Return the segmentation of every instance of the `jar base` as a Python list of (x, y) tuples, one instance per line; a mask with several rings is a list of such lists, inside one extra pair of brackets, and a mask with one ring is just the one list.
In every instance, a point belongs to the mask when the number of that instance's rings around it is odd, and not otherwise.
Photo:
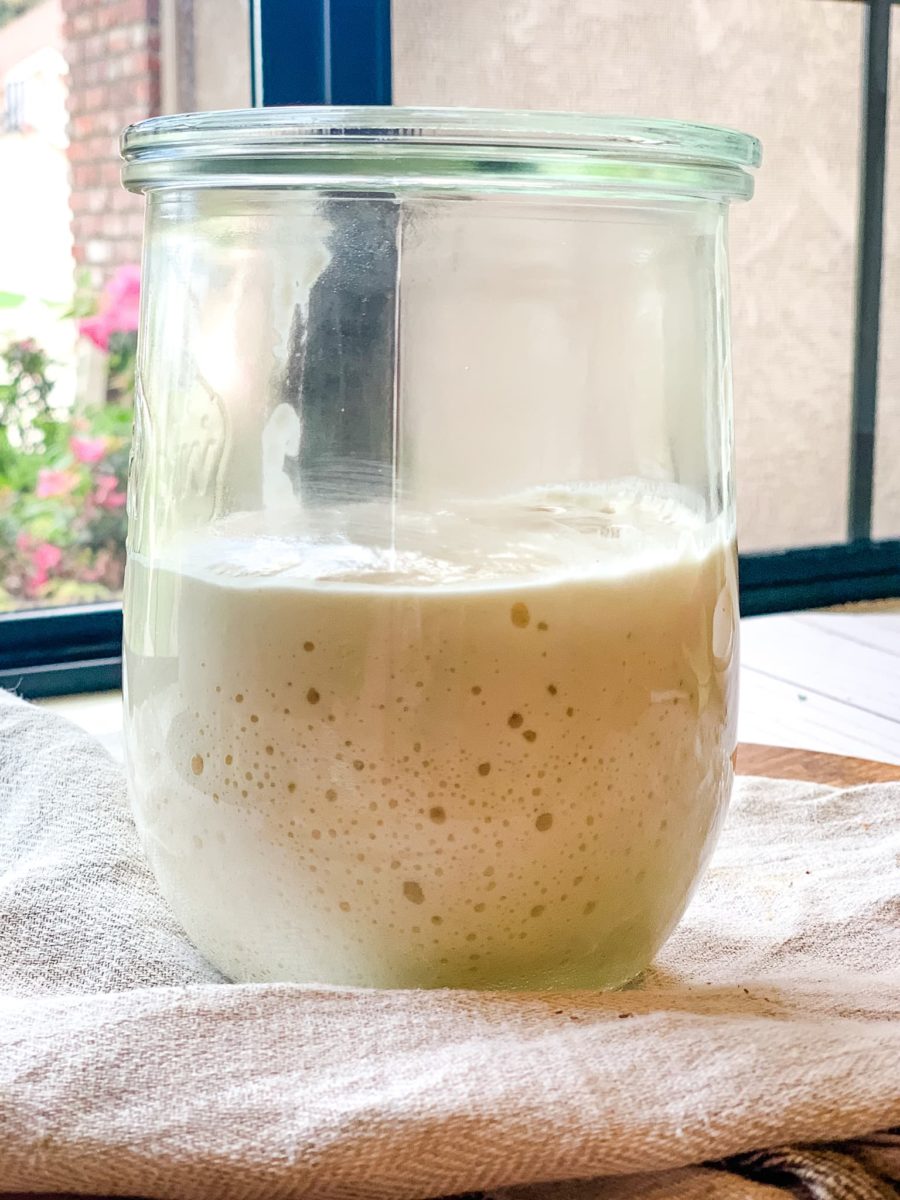
[(268, 971), (223, 971), (230, 981), (236, 983), (273, 983), (353, 989), (404, 991), (438, 990), (491, 992), (550, 993), (581, 991), (617, 991), (632, 985), (651, 965), (653, 956), (645, 954), (630, 960), (606, 964), (582, 961), (549, 969), (531, 971), (525, 970), (493, 974), (483, 970), (480, 974), (463, 970), (459, 972), (423, 970), (419, 973), (409, 969), (403, 972), (374, 971), (368, 974), (361, 972), (351, 977), (323, 977), (313, 973)]

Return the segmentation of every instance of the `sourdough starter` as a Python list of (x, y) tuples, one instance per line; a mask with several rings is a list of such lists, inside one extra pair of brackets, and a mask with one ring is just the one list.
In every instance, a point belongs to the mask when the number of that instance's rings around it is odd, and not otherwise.
[(590, 987), (619, 985), (646, 966), (683, 911), (713, 842), (732, 783), (736, 617), (734, 552), (729, 540), (671, 497), (556, 488), (437, 514), (388, 516), (377, 504), (273, 518), (234, 516), (196, 538), (183, 537), (149, 562), (135, 555), (129, 563), (126, 656), (131, 789), (138, 824), (164, 893), (198, 947), (231, 978), (377, 986)]

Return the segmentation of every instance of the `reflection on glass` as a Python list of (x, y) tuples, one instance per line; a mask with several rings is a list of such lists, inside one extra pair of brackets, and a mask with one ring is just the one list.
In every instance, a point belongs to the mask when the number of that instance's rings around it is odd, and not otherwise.
[(395, 104), (444, 104), (577, 110), (693, 120), (752, 130), (765, 148), (753, 203), (735, 215), (730, 249), (735, 281), (732, 310), (739, 533), (742, 551), (838, 542), (845, 539), (856, 249), (861, 33), (865, 5), (839, 1), (693, 0), (675, 5), (668, 0), (571, 0), (564, 9), (541, 0), (522, 0), (513, 7), (472, 0), (393, 0), (393, 95)]

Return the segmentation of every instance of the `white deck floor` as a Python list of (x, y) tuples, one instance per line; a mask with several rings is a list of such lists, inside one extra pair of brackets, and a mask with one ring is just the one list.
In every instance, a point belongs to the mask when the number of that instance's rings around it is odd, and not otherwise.
[(900, 764), (900, 612), (848, 612), (811, 612), (747, 619), (742, 622), (742, 665), (739, 731), (740, 739), (866, 757)]

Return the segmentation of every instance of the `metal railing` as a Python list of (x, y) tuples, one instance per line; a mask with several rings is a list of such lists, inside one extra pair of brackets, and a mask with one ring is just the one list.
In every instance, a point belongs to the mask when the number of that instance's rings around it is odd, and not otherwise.
[(860, 204), (850, 452), (848, 504), (848, 537), (851, 542), (868, 541), (871, 537), (874, 473), (883, 252), (883, 232), (892, 0), (867, 0), (864, 24), (860, 174)]

